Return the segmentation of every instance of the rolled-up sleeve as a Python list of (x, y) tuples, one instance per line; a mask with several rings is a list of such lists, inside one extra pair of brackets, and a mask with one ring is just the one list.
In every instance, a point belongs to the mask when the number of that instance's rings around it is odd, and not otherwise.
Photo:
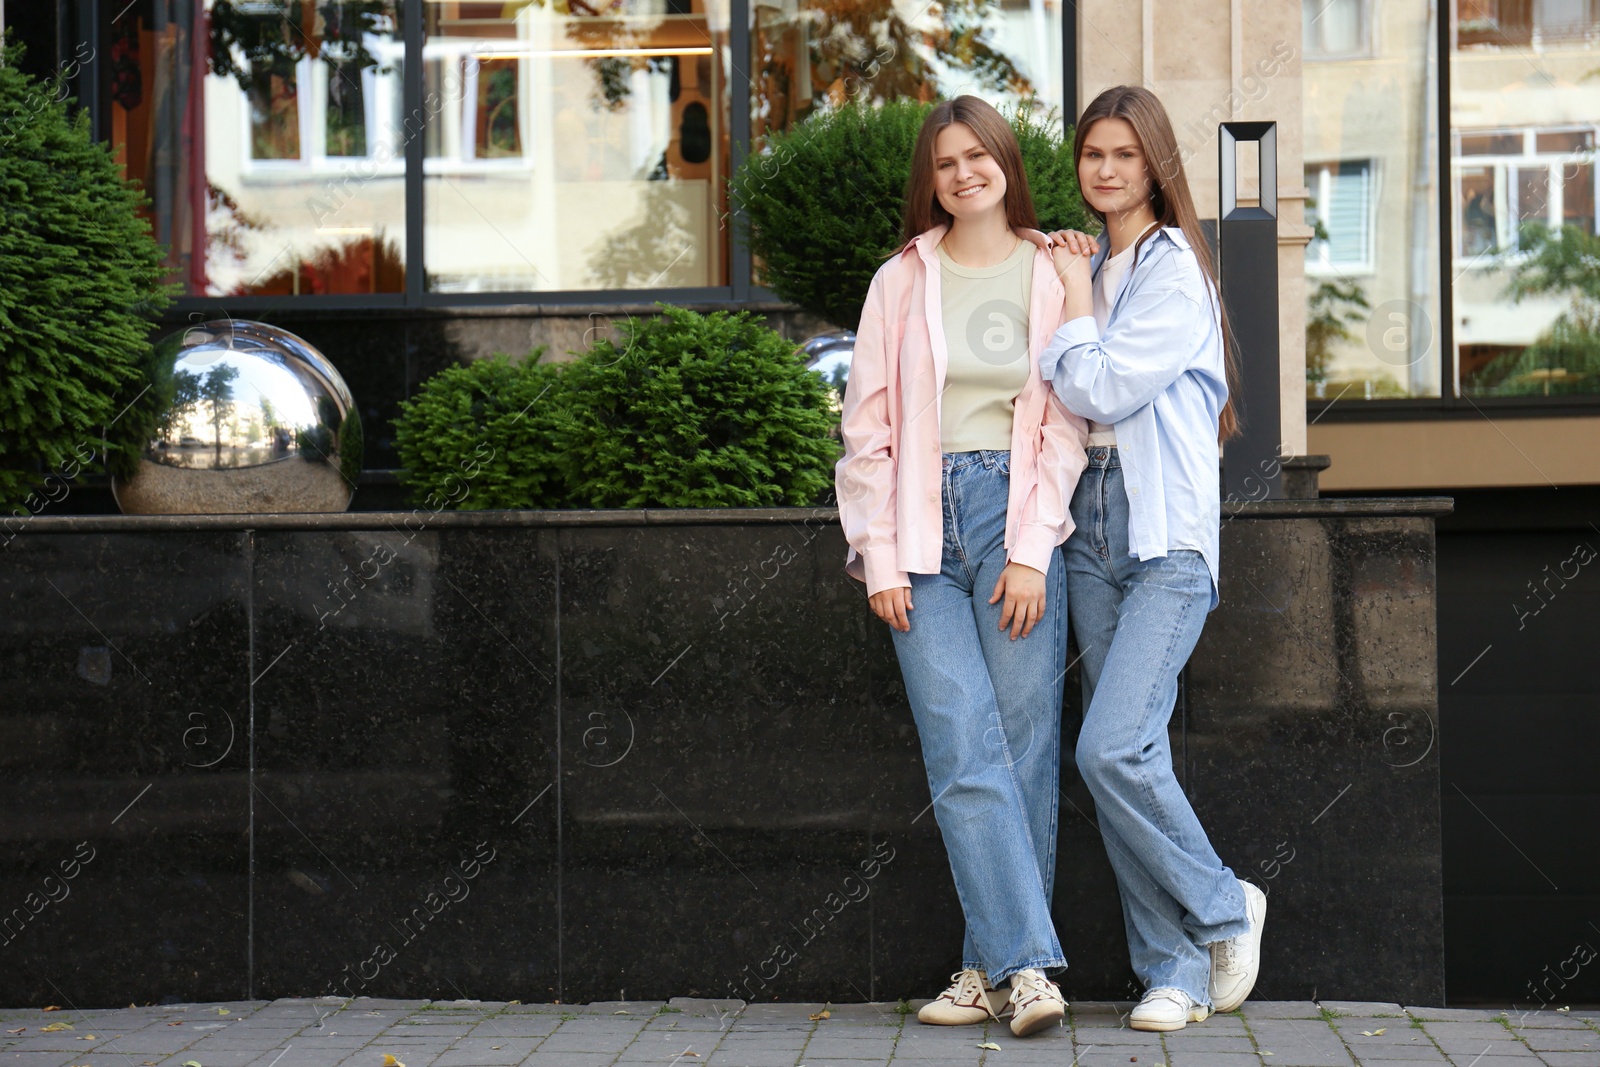
[(869, 291), (856, 337), (841, 415), (841, 433), (845, 451), (836, 468), (836, 493), (843, 532), (851, 549), (846, 571), (866, 584), (868, 595), (910, 583), (908, 574), (899, 567), (897, 554), (895, 428), (891, 423), (890, 370), (888, 361), (898, 355), (890, 350), (888, 330), (882, 316), (883, 294), (876, 279)]
[(1196, 350), (1196, 334), (1208, 327), (1209, 302), (1180, 288), (1162, 287), (1131, 294), (1102, 338), (1093, 316), (1081, 316), (1064, 323), (1055, 333), (1040, 357), (1040, 374), (1051, 382), (1054, 392), (1072, 413), (1101, 422), (1115, 424), (1151, 402), (1186, 371)]
[(1089, 431), (1086, 420), (1069, 412), (1053, 394), (1047, 392), (1041, 432), (1040, 450), (1036, 470), (1038, 482), (1024, 504), (1016, 538), (1009, 560), (1046, 572), (1053, 552), (1070, 536), (1074, 526), (1070, 514), (1070, 503), (1078, 481), (1087, 463), (1086, 449)]

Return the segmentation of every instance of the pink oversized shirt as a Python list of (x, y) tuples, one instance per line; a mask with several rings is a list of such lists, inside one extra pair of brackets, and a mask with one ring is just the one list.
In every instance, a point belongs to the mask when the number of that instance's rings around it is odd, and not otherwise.
[[(940, 226), (917, 236), (879, 269), (870, 286), (857, 335), (842, 412), (842, 435), (846, 453), (836, 466), (836, 488), (841, 521), (848, 545), (846, 572), (866, 584), (868, 595), (910, 583), (908, 573), (932, 574), (941, 571), (943, 545), (940, 422), (948, 352), (944, 335), (937, 246), (948, 228)], [(1040, 231), (1023, 229), (1014, 232), (1037, 245), (1029, 313), (1027, 383), (1014, 401), (1006, 532), (1007, 559), (1046, 572), (1051, 554), (1071, 534), (1070, 500), (1086, 462), (1087, 422), (1066, 410), (1039, 374), (1038, 357), (1064, 319), (1064, 290)]]

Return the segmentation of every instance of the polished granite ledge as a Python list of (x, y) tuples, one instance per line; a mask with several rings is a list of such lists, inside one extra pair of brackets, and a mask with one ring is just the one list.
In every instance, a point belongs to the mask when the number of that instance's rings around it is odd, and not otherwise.
[[(39, 534), (172, 531), (181, 532), (244, 530), (365, 530), (399, 528), (438, 528), (698, 526), (748, 524), (838, 523), (837, 508), (779, 508), (431, 511), (427, 509), (364, 512), (196, 515), (47, 515), (0, 519), (0, 546), (24, 531)], [(1452, 497), (1339, 498), (1251, 501), (1223, 505), (1227, 518), (1255, 519), (1443, 516), (1454, 510)]]

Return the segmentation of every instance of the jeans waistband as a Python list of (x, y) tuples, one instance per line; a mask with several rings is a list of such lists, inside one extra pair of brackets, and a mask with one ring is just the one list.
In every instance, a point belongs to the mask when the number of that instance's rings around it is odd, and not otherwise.
[(1086, 451), (1088, 459), (1088, 469), (1100, 468), (1108, 469), (1121, 467), (1117, 446), (1106, 446), (1097, 445), (1088, 447)]
[(942, 463), (943, 471), (948, 473), (976, 463), (981, 463), (987, 469), (992, 469), (1000, 462), (1009, 460), (1010, 450), (983, 450), (949, 453), (942, 453)]

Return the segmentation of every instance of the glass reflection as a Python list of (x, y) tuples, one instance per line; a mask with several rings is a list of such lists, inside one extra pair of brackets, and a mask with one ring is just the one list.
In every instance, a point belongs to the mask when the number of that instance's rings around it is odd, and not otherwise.
[(1437, 139), (1439, 135), (1430, 59), (1437, 25), (1427, 3), (1379, 4), (1372, 0), (1305, 0), (1302, 7), (1306, 222), (1316, 234), (1306, 249), (1306, 369), (1308, 397), (1345, 400), (1438, 396), (1440, 387)]
[(767, 131), (787, 129), (815, 109), (842, 105), (851, 99), (883, 100), (909, 98), (925, 101), (972, 93), (1001, 108), (1027, 100), (1059, 108), (1062, 102), (1062, 6), (1059, 0), (941, 0), (911, 7), (888, 0), (843, 3), (838, 0), (755, 0), (751, 8), (753, 48), (752, 135), (756, 148)]
[(1600, 252), (1600, 232), (1596, 228), (1595, 135), (1600, 123), (1600, 8), (1577, 0), (1456, 0), (1451, 69), (1451, 173), (1456, 235), (1452, 266), (1458, 389), (1468, 396), (1590, 394), (1600, 392), (1600, 303), (1596, 303), (1592, 266)]
[(729, 161), (727, 0), (524, 0), (507, 3), (446, 2), (427, 3), (423, 62), (430, 120), (425, 137), (426, 287), (437, 292), (572, 290), (726, 285), (728, 280), (725, 182)]
[(150, 219), (157, 240), (169, 248), (168, 264), (187, 295), (231, 295), (401, 292), (404, 287), (404, 131), (401, 124), (403, 39), (394, 0), (271, 0), (225, 3), (208, 0), (97, 0), (105, 36), (101, 54), (109, 56), (110, 140), (128, 175), (141, 181), (152, 201)]

